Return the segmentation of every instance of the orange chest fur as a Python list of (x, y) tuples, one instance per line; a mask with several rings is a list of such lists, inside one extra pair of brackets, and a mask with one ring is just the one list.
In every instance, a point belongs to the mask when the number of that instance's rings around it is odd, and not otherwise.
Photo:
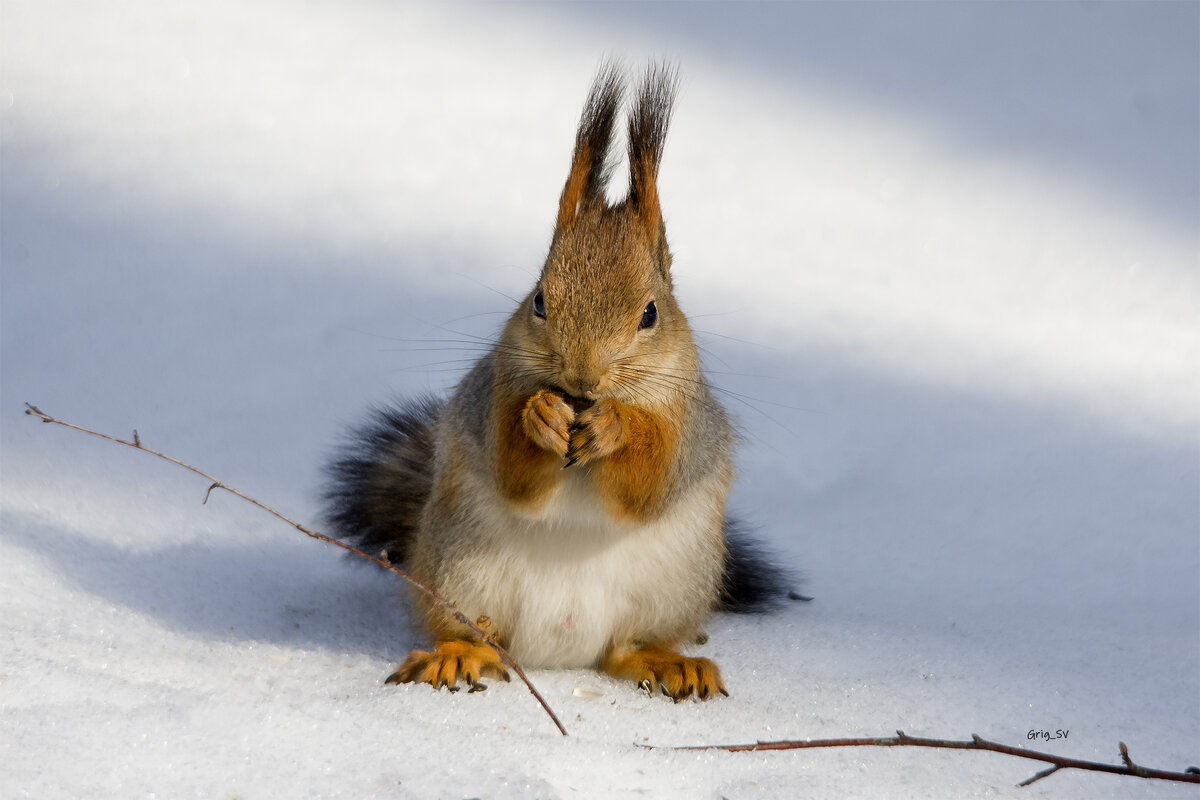
[(525, 433), (523, 420), (528, 398), (517, 398), (502, 404), (497, 416), (496, 439), (496, 464), (499, 490), (509, 502), (526, 511), (535, 511), (544, 506), (564, 481), (568, 469), (584, 472), (609, 515), (622, 522), (648, 522), (658, 517), (668, 504), (672, 488), (673, 462), (677, 455), (679, 436), (678, 424), (670, 417), (623, 403), (613, 403), (620, 421), (620, 440), (610, 454), (585, 466), (568, 466), (564, 458), (535, 444)]

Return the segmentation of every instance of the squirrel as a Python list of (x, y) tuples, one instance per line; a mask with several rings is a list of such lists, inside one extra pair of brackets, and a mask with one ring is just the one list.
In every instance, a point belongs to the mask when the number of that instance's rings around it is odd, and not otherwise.
[[(696, 639), (703, 621), (715, 610), (750, 612), (770, 609), (784, 590), (785, 576), (725, 513), (736, 433), (703, 373), (687, 319), (672, 294), (671, 257), (656, 183), (678, 82), (673, 67), (650, 65), (628, 109), (629, 188), (626, 199), (611, 205), (606, 198), (613, 133), (626, 98), (623, 71), (611, 62), (601, 67), (585, 103), (548, 253), (537, 282), (512, 314), (491, 349), (473, 366), (448, 399), (425, 398), (377, 411), (330, 467), (325, 516), (338, 537), (386, 556), (457, 605), (470, 619), (487, 615), (490, 634), (524, 667), (595, 668), (676, 700), (729, 694), (712, 660), (680, 654), (680, 646)], [(415, 602), (434, 646), (413, 652), (387, 680), (456, 688), (460, 678), (474, 690), (485, 688), (482, 677), (509, 678), (498, 656), (444, 608), (419, 593)]]

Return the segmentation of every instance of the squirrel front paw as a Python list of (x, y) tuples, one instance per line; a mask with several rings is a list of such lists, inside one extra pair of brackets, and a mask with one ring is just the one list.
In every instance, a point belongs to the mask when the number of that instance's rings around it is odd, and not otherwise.
[(619, 415), (614, 400), (603, 399), (578, 413), (570, 430), (569, 447), (567, 453), (567, 466), (581, 464), (610, 455), (622, 446), (624, 439), (624, 426)]
[(522, 420), (525, 433), (529, 439), (542, 448), (563, 457), (567, 456), (571, 437), (570, 430), (575, 417), (575, 412), (561, 394), (547, 389), (542, 389), (530, 397), (526, 404)]

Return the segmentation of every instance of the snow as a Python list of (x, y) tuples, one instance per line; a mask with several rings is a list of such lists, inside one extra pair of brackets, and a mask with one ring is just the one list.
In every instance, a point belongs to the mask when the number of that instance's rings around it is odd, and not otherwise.
[[(905, 749), (840, 749), (761, 754), (648, 750), (635, 747), (893, 734), (987, 739), (1115, 764), (1123, 740), (1138, 763), (1175, 771), (1200, 762), (1200, 12), (1196, 3), (1017, 4), (515, 5), (340, 3), (2, 2), (0, 36), (3, 167), (0, 398), (0, 615), (9, 634), (0, 658), (0, 794), (6, 797), (1193, 797), (1192, 787), (1072, 771), (1017, 789), (1040, 765), (999, 755)], [(306, 523), (317, 518), (322, 462), (371, 402), (451, 386), (480, 348), (462, 340), (494, 332), (543, 259), (579, 110), (596, 65), (607, 55), (677, 60), (685, 80), (660, 180), (681, 300), (702, 333), (708, 366), (746, 434), (733, 504), (800, 573), (813, 600), (764, 618), (714, 617), (703, 653), (721, 665), (731, 698), (674, 704), (586, 670), (530, 673), (572, 735), (564, 740), (519, 682), (471, 695), (382, 685), (399, 657), (417, 644), (390, 578), (358, 566), (227, 494), (158, 460), (23, 417), (23, 404), (175, 454)], [(1067, 739), (1030, 741), (1028, 732), (1061, 730)]]

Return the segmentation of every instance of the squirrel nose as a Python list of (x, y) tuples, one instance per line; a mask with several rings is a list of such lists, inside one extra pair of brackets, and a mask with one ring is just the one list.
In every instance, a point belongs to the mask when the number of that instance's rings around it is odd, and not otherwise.
[(564, 375), (563, 388), (572, 396), (589, 400), (597, 399), (598, 389), (601, 381), (598, 375), (579, 372), (575, 372)]

